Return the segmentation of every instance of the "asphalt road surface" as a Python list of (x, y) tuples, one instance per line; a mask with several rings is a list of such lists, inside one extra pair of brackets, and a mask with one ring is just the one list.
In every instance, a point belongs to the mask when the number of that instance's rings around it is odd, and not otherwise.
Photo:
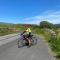
[(15, 36), (14, 38), (10, 38), (7, 40), (13, 40), (13, 41), (0, 46), (0, 60), (55, 60), (53, 56), (49, 54), (48, 49), (48, 48), (45, 42), (41, 40), (43, 39), (39, 38), (38, 37), (38, 42), (37, 40), (38, 44), (33, 46), (32, 46), (29, 48), (27, 48), (27, 46), (20, 48), (17, 47), (17, 41), (19, 36)]

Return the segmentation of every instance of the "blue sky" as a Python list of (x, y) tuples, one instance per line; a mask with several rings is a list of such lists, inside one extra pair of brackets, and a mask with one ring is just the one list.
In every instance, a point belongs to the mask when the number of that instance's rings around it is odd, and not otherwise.
[(24, 24), (22, 23), (31, 24), (39, 24), (39, 22), (44, 21), (48, 21), (55, 24), (56, 23), (60, 23), (60, 0), (0, 0), (0, 22), (14, 23), (19, 23)]

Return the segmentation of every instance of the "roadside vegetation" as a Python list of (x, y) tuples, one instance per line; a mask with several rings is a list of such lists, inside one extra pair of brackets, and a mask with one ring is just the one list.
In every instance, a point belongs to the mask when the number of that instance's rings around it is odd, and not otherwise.
[(40, 35), (43, 36), (46, 41), (47, 43), (48, 41), (48, 44), (53, 52), (54, 52), (55, 55), (54, 56), (58, 59), (60, 60), (60, 27), (57, 27), (60, 25), (57, 26), (46, 21), (42, 21), (40, 24), (40, 27), (38, 28), (36, 28), (35, 33)]
[(0, 36), (1, 36), (9, 34), (16, 33), (21, 31), (24, 30), (24, 26), (19, 24), (0, 24)]

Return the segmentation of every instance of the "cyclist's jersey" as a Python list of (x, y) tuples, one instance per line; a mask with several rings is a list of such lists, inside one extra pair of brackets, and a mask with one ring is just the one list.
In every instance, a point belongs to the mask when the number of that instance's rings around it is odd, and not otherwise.
[(31, 34), (31, 29), (29, 27), (24, 34), (27, 35), (28, 33), (28, 36), (30, 32)]

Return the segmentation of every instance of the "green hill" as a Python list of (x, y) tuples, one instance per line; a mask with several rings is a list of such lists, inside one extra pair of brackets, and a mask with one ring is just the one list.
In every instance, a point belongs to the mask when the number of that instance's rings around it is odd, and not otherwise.
[(60, 28), (60, 24), (56, 24), (54, 25), (58, 28)]

